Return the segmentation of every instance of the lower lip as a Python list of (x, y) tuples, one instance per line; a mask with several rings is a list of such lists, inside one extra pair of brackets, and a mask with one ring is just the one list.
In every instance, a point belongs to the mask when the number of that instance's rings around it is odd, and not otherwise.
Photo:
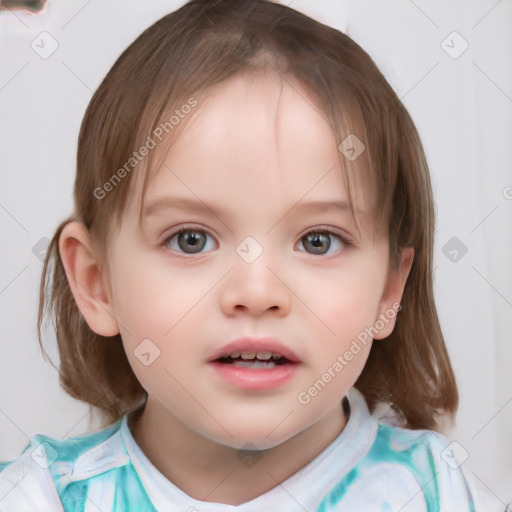
[(291, 380), (298, 370), (299, 365), (295, 363), (280, 365), (267, 369), (263, 368), (257, 369), (241, 367), (234, 364), (229, 364), (213, 361), (210, 364), (216, 372), (222, 379), (239, 388), (250, 390), (267, 390), (277, 388)]

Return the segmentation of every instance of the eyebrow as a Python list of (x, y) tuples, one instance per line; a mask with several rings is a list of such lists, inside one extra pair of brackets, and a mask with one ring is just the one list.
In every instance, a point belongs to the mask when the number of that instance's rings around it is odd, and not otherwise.
[(335, 211), (342, 212), (351, 211), (351, 207), (349, 203), (345, 201), (338, 201), (335, 200), (331, 201), (302, 201), (297, 204), (289, 211), (290, 213), (295, 210), (304, 211), (315, 211), (322, 212)]
[[(205, 212), (212, 213), (218, 217), (223, 217), (227, 215), (225, 209), (220, 206), (212, 204), (211, 205), (198, 199), (183, 198), (164, 196), (155, 199), (147, 204), (142, 214), (145, 218), (158, 215), (159, 212), (169, 209), (186, 210), (198, 212)], [(333, 200), (322, 201), (314, 200), (309, 201), (301, 201), (288, 209), (281, 219), (293, 213), (322, 213), (326, 212), (351, 213), (351, 207), (349, 203), (345, 201)], [(359, 215), (364, 214), (359, 209), (356, 213)]]
[(174, 209), (195, 211), (212, 213), (218, 216), (222, 213), (225, 213), (222, 207), (210, 206), (204, 202), (198, 199), (180, 198), (175, 198), (168, 196), (160, 197), (147, 204), (143, 212), (143, 217), (149, 217), (157, 215), (161, 210)]

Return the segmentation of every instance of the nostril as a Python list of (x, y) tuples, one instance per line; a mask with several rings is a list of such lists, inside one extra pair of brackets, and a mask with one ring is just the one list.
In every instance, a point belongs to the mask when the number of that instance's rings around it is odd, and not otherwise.
[[(237, 305), (235, 305), (234, 308), (235, 309), (239, 311), (247, 311), (252, 308), (249, 307), (245, 305), (239, 304)], [(281, 308), (277, 305), (273, 305), (263, 309), (265, 310), (272, 311), (276, 311), (280, 309)]]

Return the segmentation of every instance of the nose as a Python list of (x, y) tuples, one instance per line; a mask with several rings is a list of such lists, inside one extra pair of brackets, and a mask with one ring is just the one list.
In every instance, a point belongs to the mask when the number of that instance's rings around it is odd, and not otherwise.
[(221, 308), (226, 315), (231, 317), (243, 314), (257, 317), (266, 314), (283, 317), (289, 314), (292, 301), (292, 293), (285, 280), (276, 270), (270, 268), (262, 257), (255, 262), (249, 263), (239, 260), (224, 282), (220, 300)]

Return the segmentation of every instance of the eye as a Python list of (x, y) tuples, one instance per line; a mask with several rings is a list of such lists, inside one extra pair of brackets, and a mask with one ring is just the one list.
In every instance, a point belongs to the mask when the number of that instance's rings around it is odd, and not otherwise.
[(302, 237), (299, 242), (299, 250), (302, 250), (311, 254), (320, 255), (341, 251), (344, 247), (350, 243), (350, 241), (336, 234), (326, 230), (316, 230), (308, 233)]
[(212, 237), (204, 231), (199, 229), (183, 228), (165, 240), (164, 245), (175, 251), (190, 254), (196, 254), (210, 250), (215, 249), (215, 244)]

